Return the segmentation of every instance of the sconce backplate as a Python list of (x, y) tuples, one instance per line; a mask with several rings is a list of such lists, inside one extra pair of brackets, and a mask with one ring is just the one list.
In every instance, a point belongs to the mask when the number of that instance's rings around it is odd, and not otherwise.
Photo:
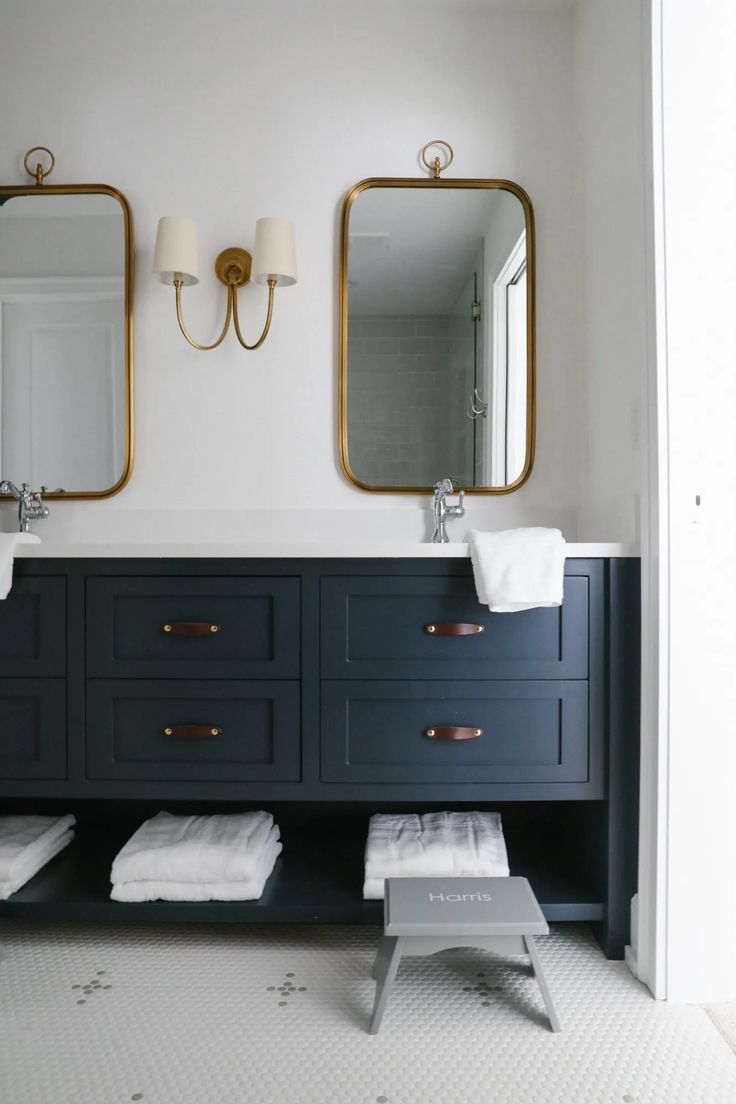
[(240, 247), (232, 247), (223, 251), (217, 256), (214, 267), (217, 278), (226, 286), (233, 284), (239, 287), (247, 285), (250, 281), (252, 262), (252, 257), (250, 253)]

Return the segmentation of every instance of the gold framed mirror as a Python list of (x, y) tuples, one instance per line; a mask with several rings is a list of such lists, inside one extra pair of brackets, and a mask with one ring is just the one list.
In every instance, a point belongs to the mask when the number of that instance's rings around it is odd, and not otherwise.
[(424, 147), (421, 159), (434, 174), (429, 178), (371, 178), (358, 183), (347, 193), (342, 210), (339, 292), (339, 432), (341, 465), (347, 478), (364, 490), (382, 493), (428, 493), (442, 477), (469, 493), (502, 494), (517, 490), (531, 475), (535, 441), (535, 258), (534, 219), (531, 201), (522, 187), (508, 180), (443, 178), (439, 158), (429, 163)]
[[(50, 151), (38, 146), (26, 154), (25, 167), (36, 183), (0, 187), (0, 479), (44, 489), (45, 498), (93, 499), (113, 496), (128, 482), (133, 465), (133, 221), (127, 198), (114, 187), (100, 184), (49, 185), (45, 181), (56, 163)], [(34, 153), (38, 157), (34, 168), (28, 162)]]

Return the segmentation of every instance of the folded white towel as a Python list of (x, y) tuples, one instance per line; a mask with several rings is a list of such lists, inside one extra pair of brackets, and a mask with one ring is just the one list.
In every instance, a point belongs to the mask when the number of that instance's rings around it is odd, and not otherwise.
[(258, 869), (264, 847), (274, 828), (272, 814), (258, 811), (239, 814), (220, 814), (205, 816), (177, 816), (162, 811), (142, 824), (121, 850), (112, 865), (111, 878), (112, 883), (126, 883), (142, 881), (161, 881), (199, 883), (249, 882)]
[(43, 853), (38, 853), (32, 858), (26, 858), (18, 864), (14, 878), (0, 883), (0, 900), (6, 900), (20, 889), (44, 867), (49, 863), (51, 859), (68, 845), (74, 839), (74, 832), (69, 830), (51, 842)]
[(46, 852), (50, 844), (74, 825), (76, 821), (74, 815), (66, 815), (59, 817), (30, 814), (0, 816), (0, 881), (9, 881), (14, 879), (21, 865)]
[(111, 893), (111, 899), (124, 902), (144, 902), (157, 900), (178, 901), (233, 901), (256, 900), (262, 896), (266, 883), (272, 872), (277, 858), (283, 849), (281, 843), (276, 836), (266, 844), (261, 853), (260, 860), (250, 879), (243, 881), (219, 882), (189, 882), (165, 880), (144, 880), (114, 884)]
[(371, 817), (365, 855), (364, 898), (381, 899), (384, 895), (384, 879), (391, 877), (500, 877), (509, 875), (508, 858), (499, 813), (475, 812), (444, 812), (424, 814), (377, 814)]
[(67, 815), (59, 818), (39, 815), (0, 816), (0, 900), (5, 900), (25, 884), (74, 838), (74, 833), (70, 830), (75, 821), (74, 815)]
[(565, 556), (565, 542), (559, 529), (537, 528), (521, 528), (495, 532), (469, 531), (470, 551), (479, 602), (488, 606), (492, 612), (515, 612), (540, 607), (558, 606), (562, 605)]
[(5, 599), (10, 591), (12, 584), (14, 553), (18, 537), (18, 533), (0, 533), (0, 599)]

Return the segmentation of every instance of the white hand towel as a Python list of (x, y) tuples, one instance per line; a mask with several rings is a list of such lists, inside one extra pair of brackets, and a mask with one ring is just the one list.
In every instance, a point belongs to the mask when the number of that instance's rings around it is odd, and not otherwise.
[(17, 877), (17, 872), (38, 857), (46, 854), (51, 844), (76, 823), (75, 818), (72, 814), (58, 817), (30, 814), (0, 816), (0, 882), (12, 881)]
[(509, 875), (508, 860), (500, 814), (483, 812), (442, 812), (425, 814), (377, 814), (371, 817), (365, 855), (364, 898), (381, 899), (384, 894), (384, 879), (390, 877), (500, 877)]
[(492, 612), (517, 612), (534, 608), (558, 606), (562, 605), (565, 556), (565, 542), (559, 529), (535, 528), (522, 528), (495, 532), (469, 531), (470, 551), (479, 602), (488, 606)]
[(0, 900), (6, 900), (15, 893), (40, 871), (51, 859), (68, 845), (74, 837), (74, 832), (69, 830), (47, 842), (43, 849), (32, 847), (23, 852), (13, 863), (13, 872), (12, 877), (0, 881)]
[(215, 882), (245, 882), (251, 879), (258, 867), (263, 849), (273, 827), (273, 817), (265, 811), (237, 814), (219, 814), (207, 816), (177, 816), (163, 812), (144, 822), (124, 846), (112, 864), (111, 879), (113, 883), (145, 881), (165, 881), (198, 883)]
[(0, 599), (5, 599), (10, 591), (12, 584), (14, 555), (19, 533), (0, 533)]
[(113, 900), (124, 902), (144, 902), (157, 900), (176, 901), (234, 901), (257, 900), (262, 896), (266, 883), (272, 872), (277, 858), (283, 849), (281, 843), (276, 837), (264, 846), (258, 865), (250, 879), (243, 881), (219, 882), (189, 882), (158, 880), (144, 880), (114, 884), (110, 895)]

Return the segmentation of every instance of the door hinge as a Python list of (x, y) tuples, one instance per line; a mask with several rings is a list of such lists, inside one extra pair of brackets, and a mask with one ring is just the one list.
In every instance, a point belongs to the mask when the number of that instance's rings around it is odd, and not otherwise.
[(471, 317), (474, 322), (477, 322), (481, 320), (481, 305), (480, 301), (475, 300), (472, 304), (471, 313)]

